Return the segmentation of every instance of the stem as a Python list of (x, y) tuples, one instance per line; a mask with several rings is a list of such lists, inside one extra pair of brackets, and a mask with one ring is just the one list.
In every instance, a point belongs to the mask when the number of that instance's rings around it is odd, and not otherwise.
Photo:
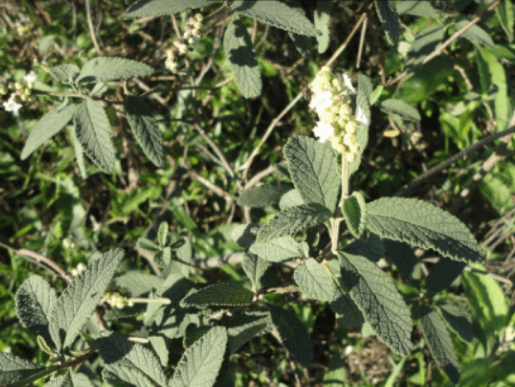
[(346, 153), (342, 153), (341, 163), (342, 165), (341, 174), (342, 172), (342, 201), (349, 198), (349, 163), (346, 157)]
[(144, 298), (129, 298), (128, 300), (129, 302), (138, 303), (155, 303), (166, 304), (170, 304), (171, 302), (169, 299), (165, 298), (150, 299)]
[(331, 234), (330, 232), (331, 240), (331, 250), (335, 255), (337, 250), (338, 246), (339, 226), (342, 219), (343, 218), (331, 218)]

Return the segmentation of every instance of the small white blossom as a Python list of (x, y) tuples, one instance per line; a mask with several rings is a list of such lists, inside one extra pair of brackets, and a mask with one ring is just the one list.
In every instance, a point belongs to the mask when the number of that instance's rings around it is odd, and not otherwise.
[(369, 121), (366, 116), (364, 110), (360, 107), (358, 107), (357, 110), (356, 118), (358, 122), (365, 125), (369, 125)]
[(28, 83), (32, 83), (36, 81), (37, 80), (37, 76), (34, 74), (28, 74), (22, 78)]
[(326, 91), (316, 90), (313, 96), (309, 105), (309, 107), (313, 109), (318, 113), (324, 112), (326, 109), (332, 105), (332, 92), (330, 91)]
[(330, 137), (334, 134), (334, 130), (333, 126), (325, 122), (319, 121), (317, 125), (313, 130), (315, 136), (319, 138), (319, 142), (324, 143)]
[(353, 86), (350, 78), (348, 74), (349, 73), (343, 73), (343, 77), (344, 83), (347, 88), (351, 93), (355, 94), (356, 92), (355, 88)]
[(3, 105), (4, 109), (8, 112), (12, 112), (16, 113), (22, 106), (22, 105), (16, 102), (12, 99), (11, 99), (8, 101), (3, 103)]

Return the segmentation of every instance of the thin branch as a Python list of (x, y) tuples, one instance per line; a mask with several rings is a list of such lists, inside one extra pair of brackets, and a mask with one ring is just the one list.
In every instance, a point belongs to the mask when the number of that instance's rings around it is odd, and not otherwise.
[(90, 4), (90, 0), (85, 0), (85, 4), (87, 20), (88, 27), (95, 49), (99, 55), (100, 55), (104, 54), (98, 43), (96, 37), (92, 21)]
[(356, 64), (356, 68), (359, 69), (363, 50), (365, 37), (366, 35), (366, 31), (368, 19), (366, 16), (365, 18), (362, 25), (362, 29), (361, 33), (359, 46), (357, 60)]

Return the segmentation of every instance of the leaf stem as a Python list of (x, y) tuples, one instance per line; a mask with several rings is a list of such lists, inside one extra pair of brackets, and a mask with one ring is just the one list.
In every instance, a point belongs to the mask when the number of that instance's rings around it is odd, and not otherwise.
[(346, 153), (342, 153), (341, 161), (342, 167), (341, 166), (342, 182), (342, 201), (349, 198), (349, 163), (346, 157)]
[(128, 302), (139, 303), (153, 303), (166, 304), (170, 304), (171, 302), (169, 299), (165, 298), (148, 299), (146, 298), (130, 298), (129, 297)]

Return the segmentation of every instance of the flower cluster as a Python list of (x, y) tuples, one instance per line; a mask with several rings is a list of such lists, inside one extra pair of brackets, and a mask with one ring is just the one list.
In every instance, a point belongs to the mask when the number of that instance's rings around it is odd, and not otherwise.
[(356, 132), (360, 123), (368, 125), (368, 121), (363, 110), (358, 107), (356, 115), (354, 115), (351, 106), (350, 95), (356, 93), (348, 75), (344, 72), (342, 81), (334, 76), (328, 67), (323, 67), (319, 72), (310, 86), (313, 95), (309, 106), (317, 112), (320, 120), (314, 128), (314, 135), (323, 143), (328, 140), (331, 142), (333, 149), (345, 155), (348, 161), (351, 162), (355, 159), (359, 149), (358, 143), (356, 139)]
[(72, 268), (71, 271), (72, 276), (76, 276), (80, 273), (86, 269), (86, 265), (83, 263), (79, 263), (76, 268)]
[(35, 99), (32, 95), (32, 91), (35, 82), (37, 78), (35, 74), (29, 74), (22, 79), (26, 82), (16, 82), (14, 83), (10, 82), (7, 87), (3, 86), (4, 85), (0, 86), (0, 95), (4, 96), (11, 92), (7, 102), (3, 102), (3, 108), (8, 112), (12, 112), (17, 113), (20, 108), (22, 107), (21, 102), (31, 102)]
[(189, 18), (185, 25), (184, 32), (182, 39), (175, 40), (172, 47), (166, 51), (166, 56), (165, 67), (173, 73), (178, 72), (180, 59), (189, 51), (188, 44), (193, 45), (201, 36), (203, 15), (199, 13), (194, 16)]
[(132, 306), (135, 304), (131, 301), (130, 301), (119, 293), (118, 292), (114, 292), (112, 293), (105, 293), (102, 298), (101, 301), (106, 303), (113, 307), (120, 309), (125, 307), (126, 306)]

